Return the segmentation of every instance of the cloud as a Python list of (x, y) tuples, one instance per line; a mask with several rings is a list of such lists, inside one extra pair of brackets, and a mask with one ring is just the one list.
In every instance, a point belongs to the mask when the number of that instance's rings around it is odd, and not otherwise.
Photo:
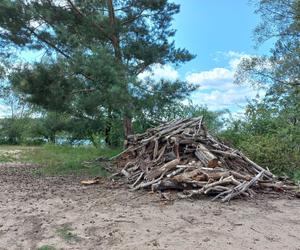
[(159, 80), (163, 79), (168, 80), (176, 80), (179, 78), (179, 74), (177, 70), (175, 69), (170, 65), (168, 65), (154, 64), (151, 68), (150, 70), (145, 71), (137, 76), (141, 80), (148, 78), (154, 79), (155, 80)]
[(209, 109), (214, 110), (228, 109), (235, 112), (235, 111), (242, 110), (244, 106), (248, 103), (248, 101), (264, 94), (263, 90), (258, 90), (249, 85), (238, 85), (234, 84), (234, 75), (240, 61), (244, 58), (248, 58), (251, 56), (244, 53), (232, 51), (226, 52), (217, 52), (217, 57), (214, 59), (217, 61), (221, 59), (226, 60), (227, 66), (222, 68), (214, 68), (208, 71), (203, 71), (187, 74), (186, 79), (189, 83), (200, 84), (200, 88), (191, 95), (191, 99), (195, 104), (206, 105)]
[(234, 72), (231, 70), (224, 68), (215, 68), (209, 71), (204, 71), (195, 73), (191, 73), (186, 76), (186, 79), (189, 83), (198, 84), (200, 85), (200, 89), (207, 89), (224, 87), (224, 83), (225, 84), (232, 81)]
[(246, 58), (250, 58), (250, 55), (243, 52), (229, 51), (223, 52), (225, 51), (219, 51), (215, 53), (217, 54), (216, 55), (214, 59), (215, 61), (226, 60), (228, 61), (228, 64), (231, 69), (231, 70), (235, 71), (236, 70), (238, 65), (242, 59)]
[[(228, 109), (234, 112), (241, 111), (248, 101), (257, 97), (258, 95), (263, 96), (265, 92), (253, 89), (251, 85), (238, 85), (234, 84), (234, 75), (240, 61), (244, 58), (248, 58), (251, 56), (243, 52), (231, 51), (224, 52), (219, 50), (213, 60), (227, 63), (225, 67), (217, 67), (210, 70), (188, 73), (187, 73), (183, 79), (190, 83), (200, 85), (199, 89), (192, 93), (190, 98), (194, 104), (207, 105), (210, 110), (217, 110)], [(179, 73), (175, 68), (170, 65), (155, 64), (150, 70), (142, 73), (137, 77), (142, 80), (148, 78), (156, 80), (164, 79), (175, 80), (180, 77)]]
[(249, 100), (257, 97), (257, 95), (262, 94), (255, 90), (245, 87), (244, 88), (240, 87), (241, 88), (231, 88), (227, 90), (212, 90), (208, 92), (197, 91), (190, 96), (194, 104), (206, 105), (210, 110), (217, 110), (228, 109), (231, 111), (235, 111), (242, 110)]

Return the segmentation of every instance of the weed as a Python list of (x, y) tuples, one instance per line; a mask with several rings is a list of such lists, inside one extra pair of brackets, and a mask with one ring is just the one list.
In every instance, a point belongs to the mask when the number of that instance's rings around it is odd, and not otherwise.
[(57, 233), (60, 238), (61, 236), (61, 238), (69, 243), (75, 242), (79, 241), (79, 237), (76, 234), (72, 233), (73, 230), (70, 226), (66, 225), (65, 225), (61, 228), (56, 230)]
[(40, 247), (36, 250), (56, 250), (56, 248), (48, 245), (44, 245)]

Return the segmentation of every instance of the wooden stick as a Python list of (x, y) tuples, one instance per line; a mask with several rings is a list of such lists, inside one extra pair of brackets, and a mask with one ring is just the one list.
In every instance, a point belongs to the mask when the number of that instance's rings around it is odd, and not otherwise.
[(137, 190), (141, 188), (145, 188), (152, 185), (153, 184), (157, 183), (158, 182), (163, 178), (163, 174), (157, 179), (155, 179), (149, 182), (140, 183), (139, 185), (134, 188), (133, 189), (133, 190)]
[(278, 190), (299, 190), (300, 192), (300, 186), (294, 185), (295, 186), (290, 185), (286, 185), (282, 182), (270, 183), (259, 182), (258, 185), (263, 188), (272, 188)]
[(131, 186), (131, 188), (134, 188), (142, 178), (144, 174), (144, 172), (142, 172), (136, 180)]
[(154, 150), (153, 155), (153, 159), (156, 159), (158, 151), (158, 139), (156, 139), (155, 142)]
[(121, 172), (126, 178), (129, 178), (130, 176), (130, 174), (124, 169), (122, 169)]
[[(186, 169), (184, 168), (179, 168), (167, 175), (168, 179), (169, 178), (174, 176), (184, 171)], [(178, 165), (177, 166), (178, 168)]]
[(246, 182), (238, 188), (232, 190), (232, 193), (230, 193), (222, 199), (222, 202), (230, 201), (233, 198), (242, 193), (243, 193), (258, 181), (264, 173), (264, 171), (261, 171), (259, 174), (254, 177), (251, 181), (247, 182)]
[(268, 177), (273, 179), (274, 177), (275, 179), (275, 175), (274, 175), (269, 171), (263, 168), (257, 164), (250, 160), (250, 159), (243, 155), (242, 158), (246, 160), (248, 162), (258, 170), (264, 173), (264, 175), (266, 175)]

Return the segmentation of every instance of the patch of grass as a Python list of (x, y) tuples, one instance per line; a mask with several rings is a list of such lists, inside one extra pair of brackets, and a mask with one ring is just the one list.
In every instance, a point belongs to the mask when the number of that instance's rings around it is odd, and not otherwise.
[(61, 228), (56, 230), (56, 232), (60, 238), (61, 237), (64, 240), (68, 242), (69, 243), (75, 242), (79, 241), (79, 237), (76, 234), (72, 233), (73, 229), (69, 226), (66, 225)]
[[(100, 149), (90, 146), (85, 146), (75, 147), (63, 145), (64, 146), (47, 144), (40, 147), (29, 147), (21, 146), (17, 147), (5, 146), (0, 146), (0, 152), (18, 152), (18, 162), (22, 162), (38, 164), (43, 166), (43, 168), (35, 169), (32, 173), (37, 176), (42, 175), (70, 175), (103, 176), (109, 175), (101, 165), (95, 164), (88, 167), (83, 164), (84, 161), (90, 161), (95, 159), (100, 156), (105, 157), (110, 157), (120, 152), (120, 149)], [(0, 154), (0, 162), (11, 162), (15, 161), (14, 158), (3, 158), (4, 154)]]
[(56, 248), (48, 245), (44, 245), (40, 247), (36, 250), (56, 250)]
[(15, 162), (19, 161), (20, 159), (21, 154), (23, 151), (28, 149), (29, 147), (16, 146), (12, 146), (6, 145), (5, 146), (1, 145), (0, 148), (0, 163)]
[(31, 162), (44, 165), (45, 167), (37, 170), (42, 174), (51, 175), (68, 175), (73, 174), (77, 175), (100, 176), (106, 176), (109, 174), (98, 164), (93, 165), (88, 167), (87, 167), (82, 163), (85, 161), (93, 160), (100, 156), (106, 157), (110, 157), (114, 155), (119, 152), (118, 150), (106, 149), (99, 149), (92, 147), (80, 147), (62, 146), (46, 145), (42, 147), (37, 151), (34, 151), (32, 155), (27, 155), (27, 162)]
[(14, 158), (8, 155), (4, 154), (3, 155), (1, 151), (0, 153), (0, 163), (3, 163), (10, 162), (14, 161)]

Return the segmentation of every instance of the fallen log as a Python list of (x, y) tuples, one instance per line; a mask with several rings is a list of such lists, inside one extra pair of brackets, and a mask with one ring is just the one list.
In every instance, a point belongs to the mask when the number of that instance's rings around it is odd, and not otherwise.
[(161, 167), (158, 169), (154, 169), (147, 174), (145, 178), (149, 180), (155, 179), (156, 178), (162, 174), (166, 173), (171, 170), (175, 168), (179, 164), (180, 160), (179, 159), (175, 159), (165, 164)]
[(217, 157), (210, 152), (203, 144), (199, 143), (196, 150), (195, 149), (195, 154), (197, 157), (202, 163), (203, 164), (208, 167), (214, 168), (219, 166), (219, 162)]

